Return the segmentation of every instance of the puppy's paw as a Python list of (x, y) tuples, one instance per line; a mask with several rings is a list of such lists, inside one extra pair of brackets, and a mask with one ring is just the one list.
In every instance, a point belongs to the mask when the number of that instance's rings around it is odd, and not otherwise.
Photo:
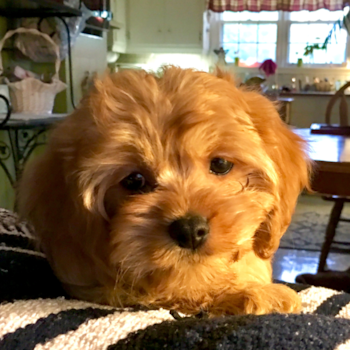
[(291, 289), (284, 285), (278, 284), (270, 284), (266, 285), (255, 285), (245, 289), (245, 290), (233, 293), (229, 293), (222, 295), (215, 300), (213, 307), (210, 313), (214, 315), (231, 314), (253, 314), (258, 315), (272, 313), (298, 313), (301, 309), (301, 302), (297, 293)]
[(252, 314), (282, 313), (298, 313), (301, 309), (301, 302), (299, 297), (297, 293), (288, 287), (284, 285), (278, 284), (268, 284), (259, 288), (255, 286), (253, 289), (246, 292), (244, 309), (245, 313)]

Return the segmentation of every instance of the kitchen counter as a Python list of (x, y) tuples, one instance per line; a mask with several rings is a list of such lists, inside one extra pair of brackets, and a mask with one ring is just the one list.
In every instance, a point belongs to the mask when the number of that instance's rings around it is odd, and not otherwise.
[[(281, 97), (286, 96), (286, 97), (289, 96), (332, 96), (334, 95), (336, 91), (326, 91), (328, 92), (322, 91), (293, 91), (291, 92), (280, 92), (279, 96)], [(345, 94), (350, 96), (350, 91), (346, 91)]]
[[(270, 99), (274, 98), (280, 100), (283, 104), (288, 103), (287, 99), (292, 99), (292, 103), (288, 112), (289, 116), (286, 121), (290, 124), (299, 128), (309, 128), (314, 123), (324, 123), (327, 106), (330, 100), (335, 93), (335, 91), (324, 92), (320, 91), (295, 91), (291, 92), (283, 92), (276, 96), (275, 92), (266, 93), (267, 97)], [(339, 123), (339, 102), (336, 102), (336, 104), (332, 110), (331, 117), (332, 123)], [(348, 91), (345, 95), (350, 98), (350, 92)]]

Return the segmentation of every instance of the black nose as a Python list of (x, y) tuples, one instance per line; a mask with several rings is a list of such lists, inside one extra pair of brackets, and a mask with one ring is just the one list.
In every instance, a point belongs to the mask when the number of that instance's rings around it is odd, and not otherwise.
[(207, 237), (209, 233), (209, 226), (207, 220), (203, 217), (199, 215), (189, 214), (185, 216), (175, 220), (169, 225), (168, 229), (170, 236), (180, 247), (189, 249), (194, 250), (198, 248), (205, 242)]

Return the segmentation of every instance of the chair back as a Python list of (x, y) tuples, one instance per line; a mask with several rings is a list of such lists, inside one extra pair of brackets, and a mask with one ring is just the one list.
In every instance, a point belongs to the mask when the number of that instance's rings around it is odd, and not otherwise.
[(349, 86), (350, 88), (350, 82), (348, 82), (340, 88), (330, 100), (328, 104), (326, 109), (325, 122), (327, 124), (331, 124), (331, 113), (332, 109), (338, 98), (340, 98), (339, 111), (339, 122), (340, 126), (347, 126), (349, 125), (348, 116), (348, 108), (346, 100), (345, 91)]

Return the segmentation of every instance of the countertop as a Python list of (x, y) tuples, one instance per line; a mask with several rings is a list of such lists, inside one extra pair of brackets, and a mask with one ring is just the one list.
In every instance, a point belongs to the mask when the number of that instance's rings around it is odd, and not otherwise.
[[(279, 95), (280, 97), (299, 96), (332, 96), (334, 95), (336, 91), (330, 91), (326, 92), (322, 91), (293, 91), (291, 92), (280, 92)], [(350, 96), (350, 91), (346, 91), (345, 94), (345, 95)]]

